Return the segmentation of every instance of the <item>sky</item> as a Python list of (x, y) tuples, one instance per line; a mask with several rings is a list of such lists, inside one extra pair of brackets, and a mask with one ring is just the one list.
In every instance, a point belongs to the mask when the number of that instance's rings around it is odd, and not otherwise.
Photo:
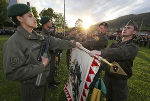
[[(76, 20), (80, 18), (81, 19), (83, 20), (83, 27), (87, 27), (91, 25), (95, 24), (99, 22), (111, 20), (119, 17), (122, 16), (130, 14), (138, 14), (148, 12), (150, 12), (150, 1), (148, 0), (65, 0), (65, 8), (66, 8), (65, 12), (67, 25), (70, 27), (74, 27), (75, 25)], [(54, 9), (55, 12), (60, 13), (64, 13), (64, 0), (20, 0), (21, 4), (22, 3), (30, 2), (30, 5), (37, 8), (38, 13), (45, 8), (45, 9), (50, 8)]]

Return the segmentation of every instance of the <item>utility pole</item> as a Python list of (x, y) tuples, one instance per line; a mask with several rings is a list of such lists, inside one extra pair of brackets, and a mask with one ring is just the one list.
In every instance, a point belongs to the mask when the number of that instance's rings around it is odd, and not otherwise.
[(64, 1), (64, 37), (65, 35), (65, 0)]

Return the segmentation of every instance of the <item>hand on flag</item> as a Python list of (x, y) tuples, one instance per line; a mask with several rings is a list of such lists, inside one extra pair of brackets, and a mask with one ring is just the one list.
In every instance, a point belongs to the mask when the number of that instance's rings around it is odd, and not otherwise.
[(83, 47), (81, 43), (77, 42), (76, 43), (76, 47), (80, 49), (82, 49), (82, 47)]
[(89, 55), (92, 56), (97, 55), (101, 55), (101, 51), (93, 50), (89, 52)]

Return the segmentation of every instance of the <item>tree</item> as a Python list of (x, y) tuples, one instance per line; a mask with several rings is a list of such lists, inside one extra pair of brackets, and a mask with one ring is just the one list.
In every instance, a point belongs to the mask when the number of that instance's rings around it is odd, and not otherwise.
[(44, 9), (42, 10), (39, 15), (40, 15), (40, 17), (46, 16), (50, 17), (51, 21), (52, 19), (53, 24), (54, 24), (58, 27), (64, 27), (64, 18), (62, 14), (63, 13), (59, 13), (53, 12), (55, 11), (51, 8), (46, 9), (48, 10)]
[(49, 19), (53, 19), (55, 15), (54, 10), (52, 8), (48, 8), (46, 11), (45, 7), (40, 13), (40, 15), (39, 13), (40, 17), (47, 16), (51, 18)]
[(35, 18), (37, 19), (38, 27), (40, 26), (39, 21), (39, 16), (37, 11), (35, 7), (31, 7), (31, 9)]
[(75, 27), (81, 28), (82, 26), (83, 28), (83, 21), (80, 19), (78, 19), (75, 23)]
[(75, 22), (75, 26), (77, 29), (78, 33), (82, 32), (83, 30), (83, 20), (79, 19)]
[(35, 7), (31, 7), (31, 9), (35, 18), (38, 19), (39, 18), (38, 13)]
[(7, 18), (8, 20), (7, 13), (8, 0), (0, 0), (0, 27), (2, 27), (4, 23), (5, 21), (6, 23)]
[(59, 27), (64, 27), (64, 18), (62, 14), (63, 13), (55, 13), (54, 22), (53, 23), (57, 25)]

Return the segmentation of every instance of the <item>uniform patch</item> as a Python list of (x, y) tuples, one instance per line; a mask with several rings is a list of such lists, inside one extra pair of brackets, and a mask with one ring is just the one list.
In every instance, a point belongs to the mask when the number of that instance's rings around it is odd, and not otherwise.
[(17, 57), (11, 57), (10, 59), (10, 63), (13, 67), (14, 66), (18, 64), (19, 64), (19, 58)]

